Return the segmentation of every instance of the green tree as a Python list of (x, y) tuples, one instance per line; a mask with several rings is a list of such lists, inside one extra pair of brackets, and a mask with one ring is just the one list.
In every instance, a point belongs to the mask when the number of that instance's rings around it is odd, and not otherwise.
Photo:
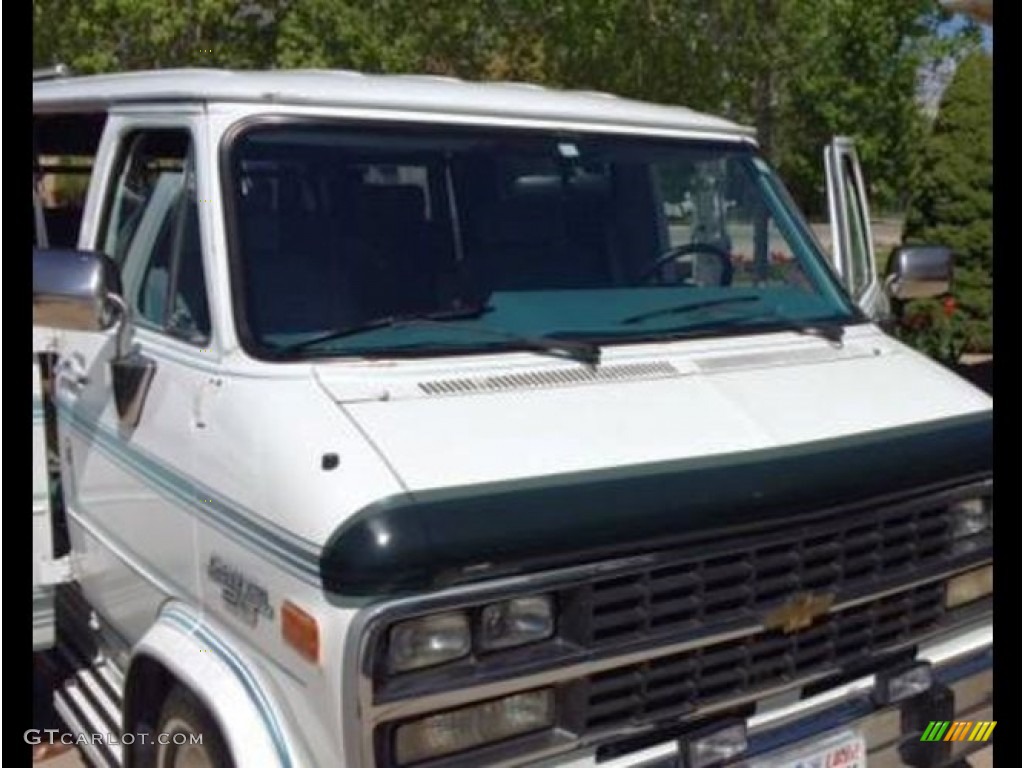
[(953, 249), (957, 259), (953, 291), (970, 348), (987, 351), (991, 349), (991, 283), (993, 263), (992, 218), (993, 155), (992, 150), (992, 60), (986, 53), (978, 52), (962, 60), (944, 94), (930, 135), (924, 144), (920, 169), (913, 181), (911, 200), (905, 223), (904, 241), (910, 243), (932, 242), (947, 245)]
[(897, 4), (887, 0), (793, 0), (787, 11), (803, 26), (798, 56), (788, 62), (785, 92), (777, 114), (781, 134), (776, 160), (800, 204), (813, 213), (823, 212), (825, 196), (821, 151), (833, 135), (847, 135), (856, 139), (874, 210), (901, 210), (905, 206), (907, 185), (919, 156), (917, 150), (926, 135), (926, 121), (915, 100), (919, 70), (931, 61), (974, 42), (977, 30), (969, 28), (956, 37), (941, 38), (936, 31), (944, 18), (934, 0), (906, 0)]
[(546, 82), (546, 69), (540, 65), (538, 42), (541, 33), (534, 10), (535, 0), (500, 2), (481, 0), (298, 0), (282, 15), (276, 45), (276, 64), (285, 67), (310, 67), (351, 68), (369, 72), (420, 73), (479, 79), (527, 79)]
[(408, 5), (400, 0), (374, 0), (362, 3), (333, 0), (306, 0), (294, 4), (281, 20), (276, 43), (275, 63), (283, 67), (347, 68), (370, 72), (402, 72), (414, 69), (421, 46), (417, 38), (418, 24), (399, 24), (398, 6)]
[(762, 146), (786, 177), (799, 203), (810, 213), (823, 212), (824, 188), (821, 149), (834, 133), (856, 137), (876, 208), (900, 207), (925, 129), (914, 99), (919, 66), (972, 36), (969, 31), (951, 39), (935, 34), (943, 14), (934, 0), (700, 0), (194, 0), (179, 4), (147, 0), (33, 0), (35, 66), (64, 61), (81, 73), (174, 66), (350, 68), (375, 72), (422, 72), (476, 79), (527, 80), (560, 87), (603, 90), (634, 98), (688, 106), (756, 126)]
[(260, 4), (225, 0), (196, 0), (182, 4), (151, 0), (33, 0), (33, 66), (40, 67), (62, 62), (79, 74), (175, 67), (267, 67), (272, 65), (277, 27), (287, 0), (269, 0)]

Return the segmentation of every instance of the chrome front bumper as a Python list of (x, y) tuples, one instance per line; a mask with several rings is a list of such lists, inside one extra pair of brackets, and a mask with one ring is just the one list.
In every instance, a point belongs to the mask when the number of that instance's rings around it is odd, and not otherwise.
[[(930, 720), (993, 721), (992, 698), (992, 661), (990, 649), (936, 669), (934, 691), (949, 690), (952, 700), (952, 712), (926, 717), (920, 728), (905, 725), (912, 707), (927, 713), (927, 707), (915, 698), (888, 707), (876, 707), (868, 693), (861, 693), (840, 704), (810, 716), (775, 726), (762, 732), (752, 731), (750, 735), (750, 751), (761, 760), (770, 759), (773, 754), (786, 753), (844, 731), (857, 731), (863, 736), (871, 768), (895, 768), (908, 765), (940, 766), (954, 762), (975, 751), (985, 748), (987, 743), (966, 741), (930, 743), (920, 741), (925, 724)], [(746, 759), (734, 764), (740, 766), (750, 764)]]
[[(989, 625), (979, 627), (919, 651), (917, 659), (932, 663), (934, 683), (929, 693), (890, 706), (880, 706), (873, 701), (874, 677), (867, 677), (807, 699), (768, 708), (747, 720), (748, 748), (742, 758), (720, 765), (732, 768), (758, 768), (792, 754), (808, 751), (840, 734), (855, 731), (863, 737), (869, 768), (898, 768), (904, 766), (925, 766), (932, 768), (949, 765), (989, 746), (992, 742), (953, 741), (932, 743), (919, 740), (928, 720), (988, 721), (995, 720), (992, 705), (992, 660), (991, 629)], [(671, 743), (595, 764), (605, 768), (686, 768), (680, 743)], [(926, 696), (945, 700), (945, 711), (935, 709), (932, 717), (923, 700)], [(914, 728), (915, 714), (918, 723), (924, 715), (924, 723)], [(584, 763), (570, 762), (573, 767)]]

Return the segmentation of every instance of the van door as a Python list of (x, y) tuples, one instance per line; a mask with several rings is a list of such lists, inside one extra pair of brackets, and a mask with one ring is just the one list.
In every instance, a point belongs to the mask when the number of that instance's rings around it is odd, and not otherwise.
[(111, 168), (101, 200), (90, 197), (90, 209), (103, 216), (93, 216), (82, 238), (86, 247), (104, 252), (117, 262), (133, 329), (127, 354), (118, 349), (117, 327), (101, 333), (64, 332), (55, 396), (60, 417), (65, 503), (78, 583), (103, 624), (131, 646), (148, 628), (167, 598), (190, 600), (198, 589), (193, 517), (199, 504), (190, 481), (194, 394), (205, 379), (199, 367), (209, 357), (210, 323), (200, 243), (196, 172), (201, 134), (199, 110), (192, 116), (184, 108), (172, 115), (111, 115), (104, 151)]
[[(57, 452), (57, 428), (52, 398), (54, 373), (61, 334), (54, 328), (33, 326), (33, 517), (32, 540), (33, 572), (33, 644), (36, 651), (54, 646), (54, 601), (56, 584), (68, 580), (70, 573), (62, 508), (53, 505), (59, 496), (50, 492), (55, 486), (59, 458)], [(85, 199), (91, 180), (93, 166), (106, 118), (103, 112), (62, 113), (33, 115), (33, 212), (35, 248), (75, 248), (78, 243)]]
[[(33, 326), (33, 384), (32, 473), (33, 487), (32, 530), (33, 651), (42, 651), (53, 647), (55, 640), (54, 584), (52, 511), (50, 491), (50, 460), (47, 430), (47, 406), (43, 372), (52, 358), (52, 350), (56, 341), (56, 332), (51, 328)], [(42, 175), (39, 171), (39, 156), (35, 154), (36, 167), (33, 176), (34, 247), (48, 248), (49, 242), (41, 193)]]
[(832, 257), (834, 268), (849, 293), (867, 315), (876, 320), (884, 319), (889, 314), (889, 306), (877, 273), (867, 196), (860, 166), (853, 141), (845, 137), (835, 137), (824, 151), (829, 211), (832, 239)]
[(52, 560), (52, 530), (45, 415), (39, 357), (34, 350), (33, 361), (33, 421), (32, 452), (33, 506), (32, 540), (33, 570), (33, 649), (37, 651), (51, 648), (54, 643), (54, 586), (48, 577), (47, 566)]

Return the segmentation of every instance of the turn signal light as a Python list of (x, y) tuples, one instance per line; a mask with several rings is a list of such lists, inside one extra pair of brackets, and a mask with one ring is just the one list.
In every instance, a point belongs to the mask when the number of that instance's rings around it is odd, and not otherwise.
[(283, 638), (287, 644), (293, 647), (303, 658), (314, 663), (319, 662), (319, 631), (318, 624), (315, 618), (292, 602), (285, 600), (281, 609), (281, 622)]

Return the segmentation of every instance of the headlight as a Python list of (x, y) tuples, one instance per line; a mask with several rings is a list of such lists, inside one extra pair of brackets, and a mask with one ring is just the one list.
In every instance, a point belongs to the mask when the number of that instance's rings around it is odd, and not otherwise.
[(394, 740), (394, 758), (401, 765), (437, 758), (553, 726), (555, 710), (554, 697), (551, 688), (519, 694), (431, 716), (402, 725), (396, 729)]
[(950, 508), (953, 514), (953, 539), (965, 538), (982, 532), (992, 527), (992, 506), (990, 497), (977, 497), (955, 502)]
[(519, 598), (488, 605), (481, 612), (479, 630), (479, 647), (482, 652), (509, 648), (543, 640), (551, 636), (554, 630), (554, 616), (551, 597), (546, 596)]
[(471, 647), (471, 633), (467, 616), (460, 612), (451, 612), (417, 618), (396, 624), (390, 631), (388, 644), (387, 665), (389, 672), (396, 673), (432, 666), (467, 656)]
[(424, 616), (395, 624), (388, 632), (385, 671), (390, 674), (400, 673), (434, 666), (464, 658), (474, 651), (484, 653), (517, 647), (549, 638), (555, 633), (555, 608), (552, 596), (540, 595), (507, 600), (473, 608)]
[(993, 590), (993, 567), (990, 565), (970, 571), (948, 579), (946, 584), (945, 605), (950, 609), (982, 598), (992, 594)]

